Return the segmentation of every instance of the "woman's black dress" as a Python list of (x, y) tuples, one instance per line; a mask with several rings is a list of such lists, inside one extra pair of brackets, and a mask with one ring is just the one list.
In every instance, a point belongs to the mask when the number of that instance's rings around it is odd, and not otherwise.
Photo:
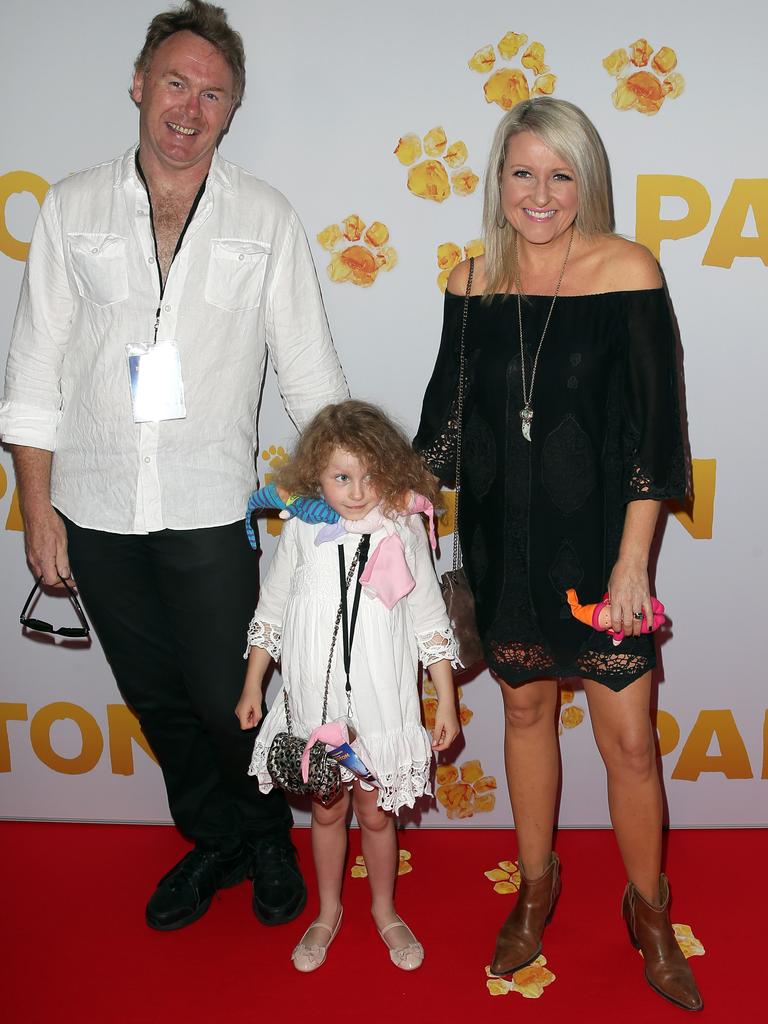
[[(539, 677), (585, 676), (619, 690), (656, 665), (653, 637), (627, 638), (615, 648), (608, 634), (595, 631), (571, 617), (564, 592), (573, 586), (583, 604), (601, 600), (618, 553), (627, 502), (640, 499), (682, 498), (685, 492), (685, 465), (679, 413), (675, 337), (665, 291), (658, 289), (558, 298), (539, 358), (532, 399), (534, 415), (530, 443), (522, 437), (519, 412), (522, 396), (517, 297), (471, 298), (465, 338), (466, 381), (463, 425), (459, 532), (466, 570), (476, 599), (477, 617), (489, 668), (511, 685)], [(451, 487), (455, 483), (456, 419), (460, 331), (464, 297), (446, 293), (443, 333), (437, 361), (425, 395), (420, 426), (414, 444), (433, 473)], [(532, 296), (522, 302), (527, 381), (551, 302), (551, 296)]]

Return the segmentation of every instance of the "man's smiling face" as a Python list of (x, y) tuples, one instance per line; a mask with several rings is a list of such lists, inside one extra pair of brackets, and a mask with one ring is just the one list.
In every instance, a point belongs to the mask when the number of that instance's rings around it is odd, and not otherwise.
[(217, 142), (228, 124), (234, 107), (232, 70), (221, 52), (209, 42), (189, 31), (180, 31), (165, 39), (153, 53), (149, 70), (135, 72), (131, 96), (140, 108), (140, 142), (143, 161), (157, 162), (164, 171), (184, 171), (202, 163), (207, 171)]

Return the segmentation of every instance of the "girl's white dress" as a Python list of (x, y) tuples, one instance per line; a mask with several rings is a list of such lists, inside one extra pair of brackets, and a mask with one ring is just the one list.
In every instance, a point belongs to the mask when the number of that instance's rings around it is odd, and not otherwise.
[[(330, 680), (327, 721), (350, 717), (370, 762), (368, 766), (382, 783), (377, 805), (395, 812), (404, 805), (412, 807), (417, 797), (430, 792), (431, 738), (422, 725), (417, 682), (418, 660), (426, 667), (445, 658), (457, 665), (457, 649), (433, 566), (424, 523), (418, 515), (398, 517), (392, 522), (404, 545), (406, 560), (416, 586), (389, 611), (381, 601), (362, 592), (351, 654), (351, 716), (347, 704), (341, 626), (337, 637)], [(304, 738), (321, 723), (323, 695), (333, 628), (341, 597), (338, 546), (342, 542), (348, 571), (361, 536), (348, 534), (343, 539), (314, 545), (320, 526), (305, 524), (295, 517), (286, 523), (260, 593), (260, 599), (248, 632), (248, 645), (264, 647), (281, 666), (283, 684), (258, 732), (249, 773), (257, 777), (262, 792), (269, 792), (274, 785), (265, 765), (273, 736), (286, 730), (283, 690), (287, 691), (294, 734)], [(370, 552), (388, 535), (383, 529), (371, 535)], [(351, 615), (355, 579), (348, 590), (348, 608)]]

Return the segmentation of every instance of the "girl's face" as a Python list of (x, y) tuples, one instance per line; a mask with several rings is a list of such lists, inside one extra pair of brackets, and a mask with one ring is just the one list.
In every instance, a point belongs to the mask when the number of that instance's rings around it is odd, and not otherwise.
[(351, 520), (362, 519), (377, 506), (381, 498), (376, 489), (371, 483), (366, 466), (354, 455), (337, 446), (333, 451), (327, 465), (320, 476), (320, 486), (324, 499), (342, 517)]

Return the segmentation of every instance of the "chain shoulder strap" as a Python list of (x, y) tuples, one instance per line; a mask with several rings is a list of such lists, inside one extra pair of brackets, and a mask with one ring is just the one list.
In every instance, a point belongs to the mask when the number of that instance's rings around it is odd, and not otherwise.
[[(346, 598), (346, 592), (341, 598), (334, 625), (325, 680), (325, 685), (321, 724), (326, 724), (330, 680), (333, 656), (342, 615), (343, 608)], [(346, 590), (348, 590), (359, 562), (364, 545), (364, 536), (358, 545), (346, 577)], [(283, 692), (287, 733), (292, 736), (292, 721), (287, 693), (284, 687)]]
[(459, 363), (459, 376), (457, 396), (456, 435), (455, 505), (454, 512), (453, 570), (458, 570), (461, 560), (458, 525), (459, 521), (459, 509), (461, 482), (462, 429), (463, 423), (465, 381), (465, 336), (469, 307), (469, 303), (474, 271), (474, 256), (469, 259), (469, 269), (466, 292), (464, 300), (462, 320), (460, 334)]

